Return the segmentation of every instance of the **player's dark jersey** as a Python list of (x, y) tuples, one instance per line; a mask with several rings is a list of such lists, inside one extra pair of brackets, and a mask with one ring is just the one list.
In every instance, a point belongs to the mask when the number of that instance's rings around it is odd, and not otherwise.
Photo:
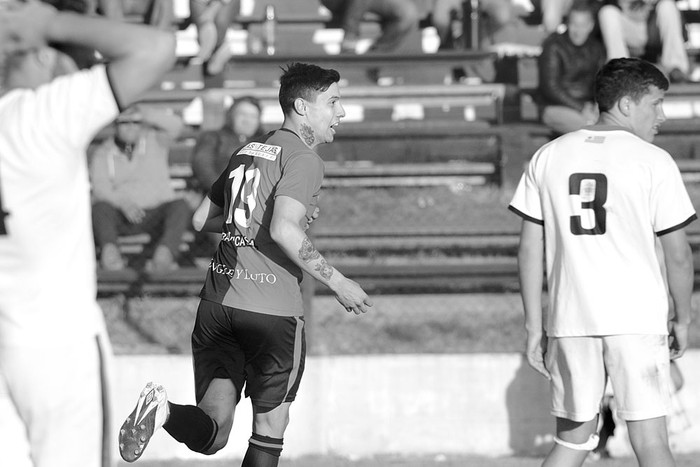
[(303, 307), (299, 283), (302, 277), (302, 271), (271, 238), (269, 230), (276, 196), (288, 196), (306, 205), (307, 217), (311, 217), (316, 205), (323, 178), (323, 163), (318, 155), (304, 144), (294, 132), (283, 128), (263, 136), (237, 150), (232, 156), (227, 167), (212, 186), (209, 197), (213, 203), (223, 208), (222, 238), (208, 269), (205, 284), (200, 294), (201, 298), (244, 310), (282, 316), (303, 316)]

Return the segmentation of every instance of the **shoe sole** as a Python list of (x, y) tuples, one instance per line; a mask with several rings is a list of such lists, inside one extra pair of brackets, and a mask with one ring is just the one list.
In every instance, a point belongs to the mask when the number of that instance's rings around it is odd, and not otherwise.
[(162, 386), (152, 383), (148, 383), (141, 393), (135, 408), (123, 424), (119, 433), (119, 449), (121, 457), (126, 461), (130, 463), (135, 461), (142, 455), (152, 436), (156, 428), (155, 424), (159, 401), (158, 395), (163, 391)]

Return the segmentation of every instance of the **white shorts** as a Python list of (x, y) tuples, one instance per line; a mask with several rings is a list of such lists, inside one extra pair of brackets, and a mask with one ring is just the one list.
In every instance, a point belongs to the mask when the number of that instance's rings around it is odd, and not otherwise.
[(107, 380), (111, 350), (105, 335), (67, 339), (65, 344), (48, 347), (27, 347), (0, 348), (0, 450), (2, 457), (0, 464), (9, 466), (58, 467), (102, 467), (111, 465), (113, 440), (110, 428), (108, 390)]
[(549, 338), (546, 365), (552, 376), (552, 414), (558, 417), (580, 422), (592, 420), (599, 412), (606, 385), (606, 380), (609, 376), (615, 397), (618, 416), (625, 420), (643, 420), (664, 416), (670, 413), (671, 401), (670, 358), (666, 335), (616, 335), (605, 336)]

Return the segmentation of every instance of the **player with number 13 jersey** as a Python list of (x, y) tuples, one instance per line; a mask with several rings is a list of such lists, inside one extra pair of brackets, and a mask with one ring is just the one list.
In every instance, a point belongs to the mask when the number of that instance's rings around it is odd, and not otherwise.
[(224, 217), (222, 239), (208, 269), (206, 281), (200, 295), (201, 298), (228, 306), (255, 312), (283, 316), (302, 316), (303, 308), (299, 283), (302, 277), (302, 271), (271, 238), (269, 229), (272, 216), (272, 205), (276, 196), (289, 196), (306, 206), (307, 218), (311, 218), (316, 207), (324, 173), (322, 159), (291, 130), (282, 128), (245, 145), (233, 154), (226, 169), (212, 186), (209, 196), (213, 203), (223, 207)]

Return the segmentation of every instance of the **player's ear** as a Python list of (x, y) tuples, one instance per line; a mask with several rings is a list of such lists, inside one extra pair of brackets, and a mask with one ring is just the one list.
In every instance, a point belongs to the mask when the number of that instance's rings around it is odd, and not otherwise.
[(301, 116), (305, 115), (307, 111), (307, 105), (303, 98), (296, 98), (294, 102), (294, 109), (297, 114)]
[(623, 96), (617, 103), (618, 109), (623, 115), (628, 116), (630, 113), (630, 108), (631, 98), (628, 96)]

